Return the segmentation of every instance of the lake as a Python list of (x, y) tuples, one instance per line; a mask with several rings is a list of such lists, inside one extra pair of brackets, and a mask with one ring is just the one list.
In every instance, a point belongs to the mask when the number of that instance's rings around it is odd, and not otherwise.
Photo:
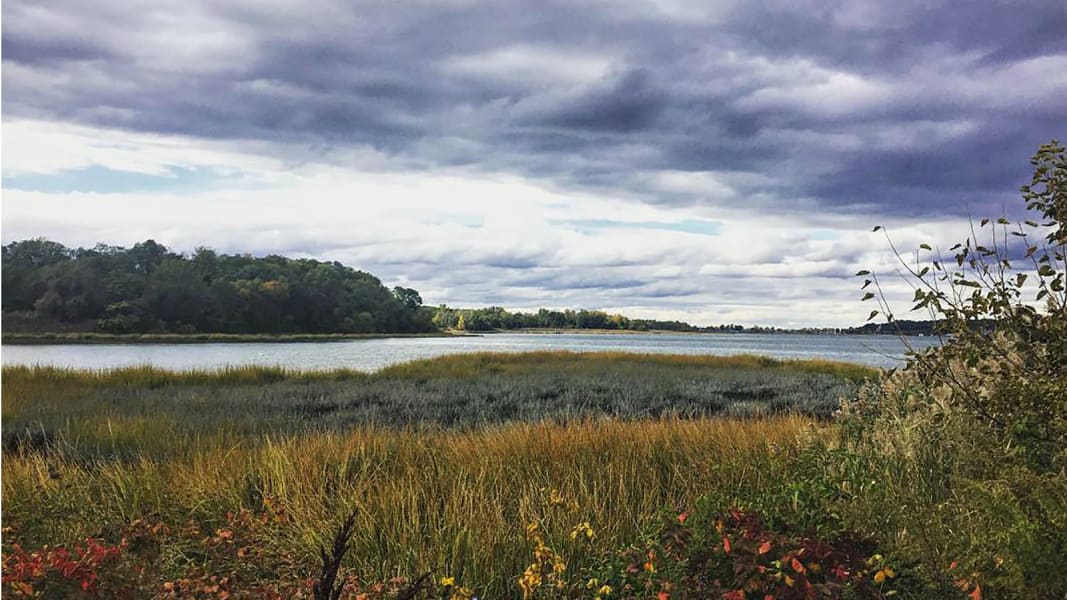
[[(274, 365), (303, 370), (319, 370), (339, 368), (373, 371), (393, 364), (450, 354), (478, 352), (516, 352), (546, 350), (565, 350), (577, 352), (618, 351), (641, 353), (713, 355), (756, 354), (785, 359), (823, 359), (858, 363), (887, 368), (900, 366), (906, 349), (901, 339), (895, 336), (872, 335), (868, 336), (774, 334), (538, 334), (505, 333), (465, 337), (389, 338), (302, 343), (101, 344), (71, 345), (5, 345), (0, 350), (3, 365), (46, 365), (82, 369), (99, 369), (148, 364), (171, 370), (212, 369), (233, 365)], [(937, 338), (913, 337), (906, 341), (917, 349), (936, 344)]]

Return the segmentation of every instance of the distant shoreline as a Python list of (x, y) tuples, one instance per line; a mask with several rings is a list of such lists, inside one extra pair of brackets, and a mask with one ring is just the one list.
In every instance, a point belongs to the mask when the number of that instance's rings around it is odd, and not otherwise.
[(0, 337), (0, 343), (14, 345), (83, 344), (158, 344), (163, 343), (186, 344), (209, 343), (294, 343), (325, 342), (370, 339), (401, 338), (477, 337), (475, 334), (441, 332), (421, 333), (374, 333), (352, 334), (235, 334), (213, 333), (183, 334), (113, 334), (88, 332), (68, 333), (55, 333), (51, 332), (33, 333), (3, 333)]
[[(793, 331), (755, 332), (640, 330), (532, 328), (467, 332), (453, 330), (423, 333), (350, 333), (328, 334), (244, 334), (210, 333), (182, 334), (170, 333), (116, 334), (89, 332), (13, 332), (0, 334), (0, 343), (8, 345), (93, 344), (170, 344), (237, 343), (307, 343), (373, 339), (475, 337), (500, 334), (554, 335), (666, 335), (670, 336), (715, 335), (729, 336), (744, 333), (755, 335), (815, 335), (864, 337), (871, 335), (898, 335), (894, 333), (862, 333), (854, 332), (824, 333)], [(905, 337), (915, 337), (914, 333)]]

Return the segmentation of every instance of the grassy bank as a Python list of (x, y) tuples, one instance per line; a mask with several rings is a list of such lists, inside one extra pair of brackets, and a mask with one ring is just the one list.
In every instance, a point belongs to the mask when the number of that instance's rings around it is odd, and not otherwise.
[(268, 343), (323, 342), (368, 339), (425, 337), (446, 337), (469, 334), (446, 332), (418, 333), (405, 334), (401, 333), (390, 334), (380, 333), (350, 334), (237, 334), (215, 333), (177, 334), (115, 334), (90, 332), (5, 332), (0, 340), (4, 344), (32, 345), (53, 344), (117, 344), (162, 343), (172, 344), (185, 343)]

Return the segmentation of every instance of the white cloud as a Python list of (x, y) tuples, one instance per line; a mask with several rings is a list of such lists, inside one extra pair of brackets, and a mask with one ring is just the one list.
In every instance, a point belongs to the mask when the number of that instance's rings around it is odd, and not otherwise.
[(280, 169), (279, 161), (264, 157), (235, 151), (222, 144), (176, 136), (160, 136), (130, 133), (42, 121), (16, 120), (2, 123), (2, 144), (5, 151), (3, 170), (5, 177), (23, 174), (49, 174), (95, 166), (109, 169), (150, 175), (167, 176), (176, 168), (209, 168), (222, 173), (263, 173)]
[[(420, 290), (427, 302), (470, 306), (494, 303), (513, 308), (578, 307), (612, 309), (639, 317), (674, 318), (708, 324), (851, 325), (860, 322), (869, 308), (856, 302), (858, 282), (848, 277), (861, 267), (894, 273), (886, 245), (863, 216), (822, 213), (781, 216), (749, 204), (742, 191), (755, 175), (728, 171), (655, 171), (637, 176), (662, 189), (731, 199), (724, 204), (685, 207), (652, 205), (604, 194), (548, 186), (523, 177), (461, 168), (413, 171), (348, 168), (338, 163), (374, 165), (384, 157), (374, 154), (324, 155), (325, 162), (294, 163), (267, 155), (269, 148), (24, 121), (4, 123), (5, 173), (46, 175), (93, 166), (165, 177), (174, 168), (208, 168), (242, 174), (235, 182), (224, 180), (209, 189), (180, 193), (47, 193), (8, 188), (4, 192), (2, 237), (5, 243), (42, 235), (69, 245), (90, 246), (98, 242), (129, 245), (151, 237), (181, 252), (204, 244), (223, 252), (275, 253), (340, 261), (379, 275), (388, 284), (401, 283)], [(956, 240), (967, 228), (959, 221), (923, 223), (899, 219), (887, 221), (900, 248), (914, 248), (921, 242)], [(639, 225), (645, 223), (668, 224), (712, 220), (722, 228), (712, 236)], [(602, 222), (592, 229), (563, 226), (560, 222)], [(833, 230), (835, 239), (816, 239), (812, 231)], [(887, 286), (897, 299), (907, 294), (890, 281)]]
[(805, 59), (776, 62), (763, 61), (764, 73), (770, 80), (767, 84), (737, 100), (734, 105), (741, 110), (763, 111), (768, 110), (792, 110), (820, 117), (839, 117), (867, 111), (891, 99), (894, 87), (886, 82), (852, 73), (827, 68)]
[(481, 53), (449, 57), (442, 62), (446, 72), (456, 74), (497, 79), (520, 83), (559, 83), (571, 85), (594, 82), (606, 76), (610, 71), (615, 59), (609, 55), (588, 52), (577, 48), (567, 50), (554, 47), (541, 47), (523, 44), (500, 48)]

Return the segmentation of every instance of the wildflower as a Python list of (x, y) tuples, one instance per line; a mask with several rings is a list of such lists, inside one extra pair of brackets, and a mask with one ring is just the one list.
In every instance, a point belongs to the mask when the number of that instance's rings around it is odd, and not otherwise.
[(532, 522), (527, 525), (526, 530), (526, 534), (527, 540), (532, 541), (538, 541), (542, 539), (541, 534), (539, 530), (539, 526), (536, 522)]
[(450, 600), (475, 600), (476, 597), (473, 595), (473, 591), (471, 589), (464, 587), (458, 587), (453, 590)]
[(610, 586), (606, 584), (599, 588), (597, 593), (599, 597), (603, 597), (610, 596), (613, 590)]
[(590, 578), (586, 584), (586, 588), (591, 590), (597, 586), (599, 585), (599, 580), (596, 578)]
[(876, 584), (881, 584), (887, 579), (891, 579), (895, 577), (895, 572), (889, 567), (884, 567), (876, 572), (874, 576), (874, 580)]
[(595, 534), (589, 522), (582, 522), (574, 527), (570, 534), (570, 538), (573, 542), (583, 536), (588, 540), (592, 540)]
[(455, 578), (450, 576), (440, 578), (440, 585), (447, 587), (455, 587)]

